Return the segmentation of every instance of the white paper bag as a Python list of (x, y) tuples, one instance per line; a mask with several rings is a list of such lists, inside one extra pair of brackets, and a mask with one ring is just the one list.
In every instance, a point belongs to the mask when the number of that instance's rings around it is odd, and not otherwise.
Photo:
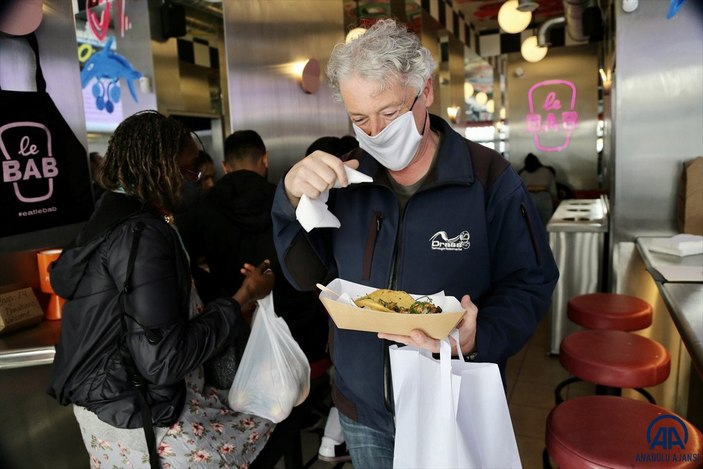
[(230, 407), (236, 411), (256, 415), (277, 423), (285, 419), (290, 413), (293, 407), (302, 403), (308, 397), (310, 385), (310, 366), (305, 354), (293, 338), (286, 322), (275, 314), (272, 295), (259, 300), (250, 335), (228, 396)]
[[(395, 345), (390, 347), (390, 356), (396, 419), (394, 458), (394, 468), (521, 468), (521, 463), (499, 370), (496, 364), (464, 362), (463, 357), (452, 360), (449, 339), (442, 339), (440, 360), (434, 359), (429, 351), (410, 346), (399, 347)], [(459, 343), (458, 331), (454, 330), (451, 336)]]

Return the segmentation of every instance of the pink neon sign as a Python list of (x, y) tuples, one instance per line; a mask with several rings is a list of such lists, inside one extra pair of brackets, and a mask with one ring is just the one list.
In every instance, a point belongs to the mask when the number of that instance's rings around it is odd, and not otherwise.
[[(100, 41), (104, 41), (108, 33), (111, 20), (111, 4), (113, 0), (88, 0), (86, 3), (86, 13), (88, 24), (95, 37)], [(132, 25), (125, 11), (125, 0), (114, 0), (117, 5), (117, 23), (121, 36), (124, 37), (125, 31), (131, 29)]]
[[(549, 152), (560, 152), (569, 146), (571, 135), (578, 125), (578, 114), (575, 110), (576, 96), (576, 87), (571, 81), (555, 79), (542, 81), (533, 85), (528, 91), (529, 112), (526, 118), (527, 132), (532, 133), (535, 146), (538, 150)], [(568, 109), (562, 110), (562, 103), (558, 97), (565, 92), (565, 85), (569, 105)], [(543, 102), (540, 109), (535, 108), (536, 101), (543, 97)], [(560, 121), (557, 116), (561, 110)], [(543, 110), (545, 115), (540, 114)]]

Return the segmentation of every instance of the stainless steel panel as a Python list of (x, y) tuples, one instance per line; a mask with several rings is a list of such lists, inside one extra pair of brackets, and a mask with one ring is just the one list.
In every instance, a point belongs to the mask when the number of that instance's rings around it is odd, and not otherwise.
[(703, 4), (699, 2), (684, 2), (678, 14), (670, 20), (666, 18), (666, 8), (657, 1), (640, 1), (637, 10), (627, 14), (617, 4), (615, 10), (617, 23), (615, 48), (617, 68), (614, 76), (613, 101), (614, 160), (613, 221), (613, 242), (631, 241), (638, 235), (657, 235), (676, 231), (675, 216), (676, 196), (683, 161), (703, 154), (703, 21)]
[(550, 334), (549, 353), (558, 355), (560, 342), (565, 336), (581, 328), (567, 318), (567, 304), (570, 298), (577, 295), (602, 291), (603, 253), (608, 223), (607, 207), (602, 199), (563, 200), (547, 225), (549, 242), (561, 276), (554, 291), (550, 311)]
[[(333, 100), (324, 72), (333, 45), (344, 40), (343, 9), (341, 0), (240, 0), (223, 3), (228, 82), (228, 103), (230, 115), (230, 132), (236, 129), (253, 129), (260, 133), (269, 151), (269, 180), (276, 182), (286, 169), (303, 156), (306, 149), (314, 140), (323, 135), (341, 136), (350, 132), (349, 122), (342, 105)], [(289, 73), (291, 63), (311, 58), (318, 59), (322, 69), (320, 90), (315, 94), (305, 94), (296, 78)]]
[(549, 242), (561, 275), (554, 291), (550, 311), (551, 324), (550, 333), (550, 353), (559, 354), (559, 344), (564, 337), (580, 328), (569, 320), (567, 316), (567, 303), (571, 297), (581, 294), (596, 292), (600, 290), (601, 266), (601, 259), (604, 242), (604, 234), (597, 232), (549, 232)]
[(671, 360), (671, 371), (669, 377), (661, 384), (647, 389), (654, 397), (660, 406), (673, 410), (683, 416), (687, 414), (687, 392), (691, 367), (690, 360), (682, 343), (681, 337), (654, 280), (647, 270), (645, 262), (633, 243), (619, 243), (614, 262), (627, 264), (627, 276), (619, 280), (617, 292), (636, 296), (650, 303), (653, 309), (653, 324), (648, 328), (634, 333), (658, 341), (668, 350)]
[(44, 365), (53, 363), (55, 352), (54, 348), (39, 347), (32, 348), (8, 352), (0, 352), (0, 370)]

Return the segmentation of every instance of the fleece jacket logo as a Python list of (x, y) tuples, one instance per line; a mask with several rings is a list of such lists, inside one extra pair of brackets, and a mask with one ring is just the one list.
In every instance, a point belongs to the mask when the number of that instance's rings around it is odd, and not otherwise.
[(468, 231), (464, 230), (458, 235), (452, 238), (449, 238), (446, 231), (440, 231), (436, 233), (429, 239), (432, 250), (449, 251), (459, 251), (467, 249), (470, 247), (470, 235)]

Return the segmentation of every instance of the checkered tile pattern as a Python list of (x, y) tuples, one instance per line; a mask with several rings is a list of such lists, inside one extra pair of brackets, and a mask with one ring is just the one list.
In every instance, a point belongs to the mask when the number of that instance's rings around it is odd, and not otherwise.
[(185, 36), (177, 39), (177, 47), (179, 60), (208, 68), (219, 69), (219, 58), (218, 49), (210, 45), (208, 41), (203, 39), (191, 36)]
[(474, 51), (478, 51), (480, 46), (478, 33), (476, 29), (462, 13), (455, 11), (451, 0), (419, 0), (422, 8), (447, 29), (451, 33)]

